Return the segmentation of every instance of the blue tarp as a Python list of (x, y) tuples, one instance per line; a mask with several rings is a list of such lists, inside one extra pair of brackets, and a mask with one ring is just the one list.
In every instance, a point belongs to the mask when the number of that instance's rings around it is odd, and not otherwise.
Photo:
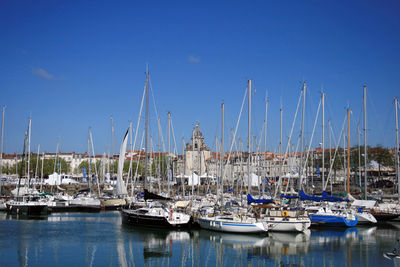
[(344, 201), (349, 202), (349, 199), (344, 199), (339, 197), (329, 196), (326, 191), (323, 191), (322, 194), (322, 196), (325, 201), (334, 202), (342, 202)]
[(296, 199), (300, 197), (298, 196), (292, 196), (281, 194), (280, 198), (292, 199)]
[(305, 193), (303, 190), (300, 190), (299, 195), (300, 199), (303, 200), (308, 200), (320, 202), (320, 201), (339, 202), (346, 201), (346, 202), (350, 201), (347, 199), (343, 199), (339, 197), (337, 197), (329, 196), (326, 191), (323, 191), (321, 197), (317, 196), (310, 196), (306, 194)]
[(273, 199), (254, 199), (249, 193), (247, 196), (247, 203), (249, 204), (254, 203), (261, 204), (268, 203), (272, 203), (273, 201)]

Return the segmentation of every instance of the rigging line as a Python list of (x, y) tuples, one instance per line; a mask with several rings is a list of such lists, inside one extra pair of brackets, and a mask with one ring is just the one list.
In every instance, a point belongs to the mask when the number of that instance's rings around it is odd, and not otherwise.
[[(303, 94), (303, 90), (301, 90), (298, 102), (296, 109), (295, 115), (294, 116), (290, 133), (288, 138), (287, 145), (285, 151), (285, 156), (287, 155), (288, 151), (291, 141), (294, 128), (297, 117), (298, 112), (300, 105)], [(282, 185), (282, 179), (279, 179), (278, 183), (277, 188), (280, 189)], [(274, 196), (275, 199), (277, 191), (277, 189)], [(281, 109), (283, 109), (282, 104), (281, 102)], [(281, 146), (283, 145), (282, 143)]]
[[(328, 176), (325, 185), (323, 185), (323, 190), (325, 191), (329, 181), (331, 178), (332, 170), (334, 163), (336, 159), (336, 155), (338, 150), (341, 138), (344, 131), (344, 128), (346, 120), (347, 115), (345, 115), (345, 117), (343, 121), (342, 127), (339, 138), (338, 137), (338, 142), (336, 146), (332, 162), (331, 161), (330, 168), (328, 174)], [(334, 140), (335, 142), (335, 138), (333, 138)], [(339, 158), (341, 158), (340, 156)]]
[(240, 120), (244, 105), (247, 95), (247, 88), (246, 88), (243, 99), (240, 111), (239, 113), (237, 122), (233, 138), (232, 137), (232, 142), (230, 146), (229, 152), (227, 160), (227, 163), (224, 168), (222, 177), (226, 176), (225, 175), (226, 169), (229, 163), (230, 163), (230, 159), (234, 143), (236, 143), (233, 141), (235, 141), (238, 128), (240, 121)]
[(305, 162), (306, 163), (302, 166), (300, 166), (304, 169), (306, 168), (308, 161), (309, 156), (312, 143), (315, 131), (316, 125), (318, 120), (320, 108), (322, 100), (323, 99), (321, 99), (318, 106), (316, 117), (314, 123), (313, 129), (309, 144), (307, 151)]
[(143, 108), (144, 102), (146, 91), (146, 86), (144, 86), (142, 97), (140, 108), (139, 112), (138, 119), (136, 127), (135, 135), (133, 145), (133, 149), (132, 153), (135, 150), (136, 146), (137, 137), (139, 130), (140, 123), (142, 115)]
[[(155, 113), (158, 122), (158, 126), (159, 130), (161, 128), (160, 123), (160, 119), (158, 113), (157, 106), (155, 100), (154, 94), (150, 78), (149, 80), (149, 91), (151, 91), (152, 99), (154, 107)], [(162, 132), (163, 131), (160, 131), (161, 135), (161, 144), (162, 142), (164, 152), (166, 151), (165, 146), (164, 138)]]
[[(138, 156), (136, 168), (134, 178), (133, 184), (134, 182), (133, 187), (131, 184), (131, 197), (133, 197), (134, 189), (136, 186), (136, 181), (139, 167), (140, 163), (140, 161), (142, 153), (141, 154), (142, 150), (142, 149), (139, 150), (139, 156)], [(140, 147), (141, 149), (142, 148), (145, 134), (145, 131), (143, 131), (142, 133), (141, 144), (140, 142)]]
[(161, 117), (157, 116), (157, 125), (161, 141), (162, 149), (163, 154), (165, 151), (166, 153), (166, 145), (164, 140), (163, 133), (161, 125), (160, 118)]
[(176, 155), (178, 155), (178, 151), (176, 143), (176, 141), (174, 132), (173, 121), (171, 116), (171, 126), (172, 134), (174, 145), (174, 152), (172, 152)]

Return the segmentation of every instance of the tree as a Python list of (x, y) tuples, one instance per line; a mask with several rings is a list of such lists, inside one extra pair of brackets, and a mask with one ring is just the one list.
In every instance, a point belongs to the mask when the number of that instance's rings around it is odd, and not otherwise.
[(378, 171), (378, 175), (380, 176), (381, 165), (394, 168), (395, 163), (394, 156), (389, 150), (384, 148), (380, 145), (377, 145), (379, 146), (373, 148), (369, 148), (368, 154), (369, 159), (377, 162), (379, 170)]
[[(89, 172), (89, 163), (86, 159), (85, 161), (82, 161), (78, 167), (79, 171), (81, 172), (83, 168), (86, 168), (86, 173), (88, 176)], [(100, 161), (95, 161), (97, 162), (91, 162), (91, 174), (95, 174), (96, 173), (96, 169), (98, 170), (100, 169), (98, 169), (100, 165)]]
[[(39, 157), (38, 166), (37, 165), (37, 155), (32, 155), (30, 159), (30, 177), (34, 177), (36, 173), (41, 178), (42, 163), (43, 165), (43, 177), (47, 177), (54, 172), (54, 159), (45, 159), (43, 162), (41, 156)], [(27, 158), (23, 158), (23, 160), (18, 161), (16, 167), (15, 164), (8, 166), (5, 170), (3, 165), (3, 171), (8, 174), (16, 174), (16, 169), (19, 176), (27, 176), (28, 161)], [(60, 168), (62, 173), (68, 173), (70, 170), (70, 164), (63, 159), (58, 158), (56, 172), (60, 172)]]

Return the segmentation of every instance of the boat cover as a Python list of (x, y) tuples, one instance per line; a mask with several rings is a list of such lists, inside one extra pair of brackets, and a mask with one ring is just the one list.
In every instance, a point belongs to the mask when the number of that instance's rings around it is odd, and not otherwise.
[(247, 196), (247, 202), (248, 204), (255, 203), (259, 204), (266, 203), (272, 203), (273, 201), (273, 199), (254, 199), (249, 193)]

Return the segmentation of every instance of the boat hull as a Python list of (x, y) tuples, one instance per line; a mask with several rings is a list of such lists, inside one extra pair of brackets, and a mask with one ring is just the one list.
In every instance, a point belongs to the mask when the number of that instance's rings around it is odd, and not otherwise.
[(181, 229), (191, 228), (192, 220), (191, 218), (188, 222), (176, 223), (171, 222), (166, 218), (163, 216), (155, 216), (142, 214), (138, 214), (129, 210), (122, 209), (121, 211), (122, 217), (122, 222), (125, 224), (130, 225), (134, 225), (150, 227), (158, 228)]
[(286, 221), (282, 220), (279, 221), (275, 220), (266, 220), (266, 221), (268, 225), (268, 231), (285, 232), (303, 232), (307, 230), (310, 226), (312, 222), (308, 219), (300, 220), (295, 219), (293, 220)]
[(105, 199), (101, 200), (101, 208), (104, 210), (118, 210), (122, 208), (122, 207), (126, 205), (126, 201), (123, 199)]
[(310, 217), (311, 223), (313, 224), (330, 226), (337, 227), (351, 227), (356, 226), (358, 221), (357, 217), (356, 216), (354, 220), (349, 220), (344, 217), (340, 216), (324, 215), (315, 214), (311, 214)]
[(215, 220), (211, 218), (210, 219), (206, 218), (198, 218), (198, 222), (201, 228), (215, 231), (235, 233), (257, 233), (266, 232), (267, 228), (265, 224), (261, 222), (250, 223), (246, 222), (234, 221), (231, 222)]
[(7, 211), (9, 214), (22, 215), (29, 215), (27, 216), (34, 215), (48, 215), (50, 211), (47, 205), (43, 204), (37, 205), (21, 204), (17, 203), (13, 204), (8, 204), (7, 202), (6, 207), (7, 205)]

